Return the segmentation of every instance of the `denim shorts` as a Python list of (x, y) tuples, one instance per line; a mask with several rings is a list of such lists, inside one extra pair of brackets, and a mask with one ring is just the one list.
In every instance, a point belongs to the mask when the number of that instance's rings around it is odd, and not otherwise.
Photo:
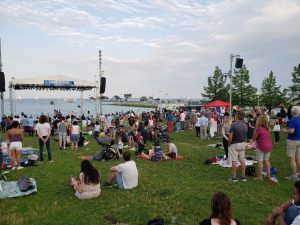
[(119, 188), (123, 190), (125, 189), (123, 184), (122, 175), (119, 173), (117, 173), (116, 178), (117, 183)]
[(70, 138), (72, 142), (78, 142), (79, 138), (79, 135), (75, 134), (72, 134)]

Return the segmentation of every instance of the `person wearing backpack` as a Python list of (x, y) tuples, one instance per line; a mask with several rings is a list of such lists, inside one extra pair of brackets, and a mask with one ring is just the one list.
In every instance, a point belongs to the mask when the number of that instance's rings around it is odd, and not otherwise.
[(256, 159), (258, 162), (258, 175), (255, 179), (263, 181), (262, 173), (263, 167), (263, 161), (265, 164), (266, 168), (267, 176), (269, 180), (271, 179), (270, 170), (270, 162), (269, 160), (272, 149), (272, 143), (270, 135), (270, 131), (269, 124), (267, 116), (263, 115), (262, 115), (258, 117), (257, 125), (258, 125), (254, 132), (253, 139), (254, 140), (256, 140), (257, 144), (256, 155)]

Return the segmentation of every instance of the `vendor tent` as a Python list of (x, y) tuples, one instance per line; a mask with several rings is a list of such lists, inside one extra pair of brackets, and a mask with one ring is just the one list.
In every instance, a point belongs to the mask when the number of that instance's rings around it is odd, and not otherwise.
[(215, 101), (208, 103), (203, 106), (205, 108), (221, 107), (228, 107), (231, 105), (227, 102), (222, 101), (218, 100), (215, 100)]
[(70, 77), (58, 75), (56, 76), (47, 76), (45, 77), (41, 76), (33, 78), (19, 79), (12, 79), (9, 84), (10, 96), (11, 114), (14, 114), (13, 105), (13, 98), (15, 90), (52, 90), (73, 91), (81, 91), (81, 110), (82, 108), (82, 103), (83, 91), (86, 91), (94, 89), (98, 92), (98, 88), (97, 82), (87, 81), (76, 79)]

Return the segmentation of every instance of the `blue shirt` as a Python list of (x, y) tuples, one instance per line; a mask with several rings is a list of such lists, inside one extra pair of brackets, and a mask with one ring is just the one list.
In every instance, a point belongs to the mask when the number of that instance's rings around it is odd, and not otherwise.
[(173, 118), (173, 115), (171, 114), (170, 113), (167, 117), (167, 121), (170, 122), (172, 122)]
[(155, 155), (151, 157), (151, 160), (155, 161), (159, 161), (162, 160), (163, 154), (162, 148), (160, 146), (156, 146), (155, 148), (154, 146), (154, 153)]
[(285, 213), (284, 218), (285, 222), (287, 225), (291, 225), (296, 217), (299, 215), (300, 210), (299, 206), (298, 206), (294, 204), (290, 206), (289, 206)]
[(208, 126), (208, 119), (205, 117), (203, 116), (201, 117), (199, 122), (200, 126)]
[(294, 133), (292, 134), (288, 134), (288, 135), (287, 139), (291, 140), (295, 140), (300, 141), (300, 118), (299, 116), (297, 117), (293, 117), (290, 121), (289, 119), (288, 125), (288, 129), (294, 129)]

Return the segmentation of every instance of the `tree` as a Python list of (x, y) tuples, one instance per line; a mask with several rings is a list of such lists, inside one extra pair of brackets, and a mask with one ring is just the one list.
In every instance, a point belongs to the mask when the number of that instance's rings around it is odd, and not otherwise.
[(243, 65), (243, 67), (233, 75), (232, 80), (232, 104), (234, 105), (247, 106), (251, 106), (255, 104), (256, 100), (256, 95), (257, 89), (250, 84), (250, 79), (249, 72), (246, 67), (246, 65)]
[(204, 101), (208, 102), (216, 100), (219, 100), (228, 101), (228, 91), (225, 86), (225, 83), (223, 77), (222, 70), (217, 67), (215, 67), (214, 73), (213, 75), (208, 77), (208, 85), (206, 86), (204, 86), (204, 91), (206, 92), (201, 94), (204, 99)]
[(291, 102), (291, 103), (296, 104), (300, 104), (300, 62), (297, 67), (296, 65), (294, 68), (294, 71), (292, 73), (292, 86), (289, 86), (288, 90), (288, 94), (290, 98)]
[(140, 99), (141, 102), (147, 101), (148, 100), (146, 96), (142, 96)]
[(114, 95), (113, 98), (114, 100), (119, 101), (122, 99), (117, 95)]
[(285, 102), (285, 100), (283, 92), (281, 90), (281, 85), (277, 86), (276, 81), (276, 77), (273, 73), (272, 71), (271, 71), (268, 76), (268, 77), (263, 80), (262, 85), (260, 99), (263, 105), (267, 107), (269, 111), (273, 108), (279, 106), (280, 104)]

